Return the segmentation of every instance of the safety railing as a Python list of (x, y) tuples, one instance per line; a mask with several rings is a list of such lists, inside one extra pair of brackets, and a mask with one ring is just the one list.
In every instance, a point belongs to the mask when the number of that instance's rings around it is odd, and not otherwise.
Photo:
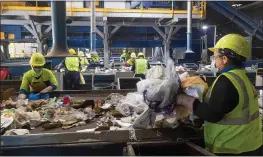
[[(107, 13), (142, 13), (140, 14), (147, 13), (153, 13), (170, 14), (172, 18), (175, 14), (187, 14), (187, 10), (181, 10), (175, 9), (173, 4), (177, 1), (172, 1), (172, 3), (171, 8), (153, 8), (149, 9), (145, 8), (133, 9), (128, 9), (108, 8), (96, 8), (96, 12), (101, 12), (105, 14), (103, 15), (107, 15)], [(1, 4), (0, 9), (1, 14), (2, 14), (6, 11), (10, 10), (25, 11), (35, 11), (35, 15), (39, 15), (40, 10), (41, 11), (50, 11), (52, 7), (42, 7), (38, 6), (38, 1), (36, 1), (35, 6), (7, 5), (3, 5)], [(204, 0), (198, 0), (193, 2), (193, 9), (192, 13), (195, 14), (200, 15), (201, 18), (204, 18), (206, 14), (206, 1)], [(79, 12), (90, 12), (90, 8), (76, 8), (71, 5), (65, 9), (69, 12), (70, 16), (74, 16), (74, 13)], [(197, 4), (198, 7), (194, 6)], [(4, 2), (0, 2), (0, 3), (3, 3)]]

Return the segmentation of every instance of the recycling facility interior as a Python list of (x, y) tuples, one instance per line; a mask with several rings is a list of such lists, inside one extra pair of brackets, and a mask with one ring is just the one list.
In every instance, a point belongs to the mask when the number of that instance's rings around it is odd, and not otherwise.
[[(176, 117), (165, 119), (163, 114), (150, 110), (143, 96), (143, 91), (147, 88), (145, 83), (156, 84), (151, 93), (157, 100), (164, 95), (156, 89), (164, 89), (171, 90), (169, 96), (176, 95), (179, 87), (184, 89), (198, 85), (203, 85), (205, 90), (210, 86), (218, 74), (210, 58), (213, 54), (207, 49), (213, 46), (223, 36), (230, 33), (241, 34), (247, 39), (251, 47), (249, 59), (245, 63), (247, 75), (259, 93), (260, 112), (262, 118), (263, 91), (263, 1), (208, 1), (204, 0), (188, 1), (178, 1), (174, 0), (162, 1), (77, 1), (0, 1), (1, 18), (0, 27), (1, 40), (0, 45), (1, 65), (1, 154), (6, 155), (109, 155), (214, 155), (204, 149), (203, 136), (202, 120), (192, 114), (184, 108), (176, 107)], [(49, 99), (31, 100), (17, 100), (18, 94), (24, 73), (31, 69), (29, 61), (33, 52), (40, 52), (45, 56), (46, 62), (45, 67), (53, 71), (59, 84)], [(69, 55), (69, 49), (73, 49), (78, 53), (82, 51), (86, 60), (90, 63), (82, 73), (84, 80), (81, 84), (79, 90), (65, 90), (65, 70), (58, 70), (57, 66)], [(146, 81), (136, 77), (130, 67), (126, 67), (120, 56), (124, 52), (143, 53), (151, 66), (146, 75)], [(99, 56), (98, 62), (94, 62), (91, 56), (96, 52)], [(204, 75), (207, 83), (205, 85), (199, 75)], [(169, 76), (173, 76), (172, 82), (165, 80)], [(149, 78), (158, 78), (156, 82), (151, 82)], [(67, 98), (70, 102), (68, 106), (64, 104)], [(180, 84), (177, 79), (181, 79), (184, 83)], [(2, 96), (7, 92), (9, 97)], [(158, 151), (152, 151), (156, 147)]]

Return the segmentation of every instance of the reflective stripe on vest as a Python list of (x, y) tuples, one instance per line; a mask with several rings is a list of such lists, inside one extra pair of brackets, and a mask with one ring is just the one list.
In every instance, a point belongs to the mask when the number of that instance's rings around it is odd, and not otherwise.
[(249, 95), (248, 95), (244, 81), (236, 74), (232, 72), (227, 72), (227, 74), (229, 74), (235, 78), (239, 83), (241, 87), (243, 90), (244, 94), (243, 99), (244, 97), (244, 103), (242, 109), (242, 113), (243, 113), (241, 118), (234, 118), (228, 119), (230, 118), (224, 118), (218, 122), (216, 123), (223, 125), (238, 125), (247, 124), (259, 117), (259, 113), (258, 111), (254, 113), (250, 116), (249, 113)]
[(145, 73), (147, 70), (147, 60), (145, 59), (136, 59), (135, 62), (135, 74), (145, 74)]

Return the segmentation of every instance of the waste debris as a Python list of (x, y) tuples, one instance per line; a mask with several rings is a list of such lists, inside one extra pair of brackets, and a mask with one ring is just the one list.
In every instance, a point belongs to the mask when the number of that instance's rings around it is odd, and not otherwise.
[[(175, 128), (179, 126), (183, 123), (188, 124), (193, 124), (198, 117), (194, 116), (187, 108), (175, 104), (176, 95), (182, 92), (195, 97), (201, 101), (208, 90), (208, 86), (202, 78), (198, 76), (190, 77), (188, 73), (178, 74), (173, 61), (169, 59), (165, 68), (161, 66), (156, 66), (148, 70), (146, 75), (146, 79), (137, 83), (137, 91), (129, 93), (126, 95), (115, 93), (110, 94), (105, 100), (86, 100), (69, 97), (71, 95), (66, 95), (61, 97), (36, 100), (18, 100), (14, 98), (7, 99), (0, 102), (1, 108), (1, 134), (15, 135), (28, 134), (30, 130), (37, 128), (41, 128), (44, 130), (48, 130), (57, 128), (61, 128), (65, 130), (75, 127), (81, 127), (81, 129), (76, 132), (83, 132), (109, 130), (126, 130), (156, 128)], [(84, 129), (80, 126), (85, 126), (89, 124), (95, 124), (93, 128)], [(25, 130), (18, 130), (20, 129), (25, 129), (29, 130), (28, 132)]]

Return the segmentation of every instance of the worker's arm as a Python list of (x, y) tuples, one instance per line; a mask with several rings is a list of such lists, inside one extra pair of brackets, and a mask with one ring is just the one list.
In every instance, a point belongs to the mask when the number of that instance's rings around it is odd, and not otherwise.
[(29, 87), (30, 83), (28, 75), (28, 73), (25, 73), (23, 77), (22, 82), (20, 86), (19, 94), (18, 98), (21, 99), (26, 99), (28, 94), (29, 94)]
[(53, 91), (58, 87), (58, 83), (55, 76), (54, 75), (50, 70), (48, 70), (48, 74), (49, 80), (51, 85), (47, 87), (41, 91), (39, 92), (42, 93), (49, 93)]
[(131, 70), (131, 71), (135, 71), (135, 67), (136, 69), (135, 64), (133, 64)]
[[(202, 103), (192, 97), (187, 96), (187, 98), (184, 97), (184, 102), (186, 99), (188, 104), (185, 103), (181, 105), (183, 105), (189, 108), (195, 115), (204, 120), (210, 122), (215, 123), (221, 120), (224, 116), (226, 114), (230, 112), (238, 105), (239, 101), (239, 95), (237, 90), (229, 79), (222, 75), (217, 81), (214, 87), (209, 100), (207, 103)], [(179, 98), (177, 98), (177, 101), (182, 101), (182, 100), (179, 95)]]
[(58, 63), (57, 70), (61, 70), (60, 69), (65, 67), (65, 58), (59, 65)]

